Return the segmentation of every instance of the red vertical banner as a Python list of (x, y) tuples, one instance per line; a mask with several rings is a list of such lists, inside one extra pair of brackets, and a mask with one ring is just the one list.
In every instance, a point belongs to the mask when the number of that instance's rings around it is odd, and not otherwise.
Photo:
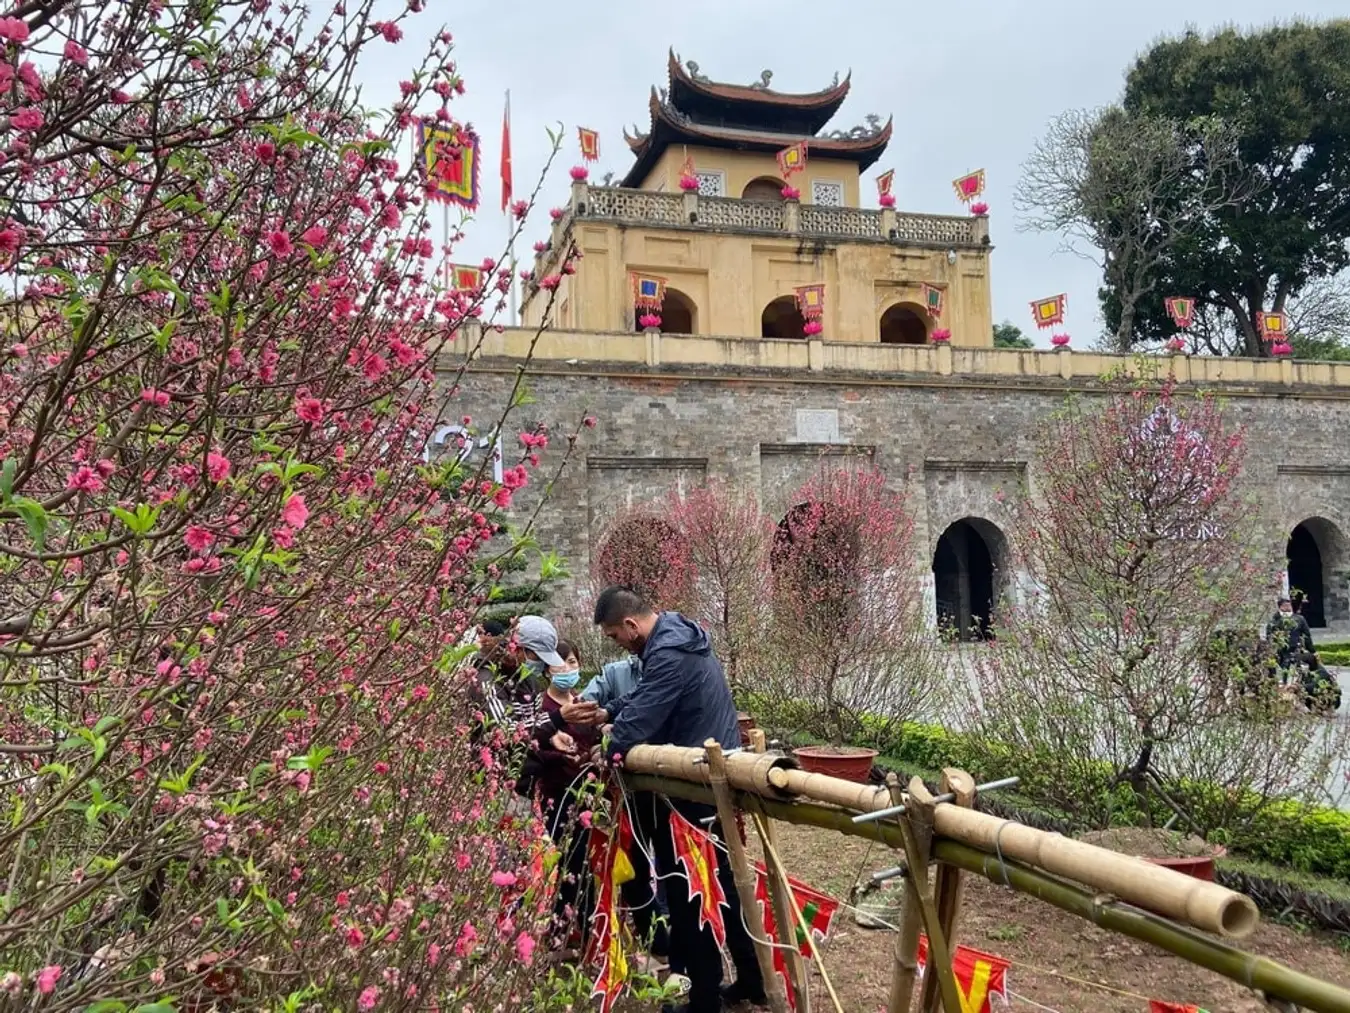
[(505, 106), (503, 119), (500, 164), (501, 192), (501, 208), (504, 212), (512, 200), (513, 192), (512, 159), (511, 150), (510, 123), (510, 99), (508, 90), (506, 94)]

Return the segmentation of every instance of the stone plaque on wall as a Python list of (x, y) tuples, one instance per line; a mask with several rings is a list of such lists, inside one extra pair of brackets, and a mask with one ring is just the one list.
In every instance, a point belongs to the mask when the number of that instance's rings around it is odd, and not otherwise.
[(836, 444), (840, 442), (839, 432), (838, 413), (836, 409), (797, 409), (796, 414), (796, 430), (794, 442), (826, 444)]

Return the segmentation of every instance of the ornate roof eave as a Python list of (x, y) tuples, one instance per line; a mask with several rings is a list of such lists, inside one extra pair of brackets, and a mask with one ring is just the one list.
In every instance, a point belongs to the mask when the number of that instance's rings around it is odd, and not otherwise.
[(649, 101), (651, 127), (648, 133), (637, 138), (624, 134), (637, 159), (624, 178), (622, 186), (639, 186), (667, 145), (681, 143), (749, 151), (775, 152), (801, 140), (808, 141), (808, 153), (856, 162), (861, 170), (867, 169), (880, 158), (892, 137), (893, 117), (873, 133), (852, 137), (827, 137), (780, 134), (710, 126), (693, 122), (661, 98), (654, 87)]
[(746, 86), (715, 82), (689, 72), (671, 47), (668, 57), (668, 74), (670, 93), (674, 101), (677, 88), (687, 89), (694, 94), (716, 99), (747, 102), (756, 104), (785, 106), (801, 109), (824, 109), (829, 106), (831, 115), (845, 99), (851, 87), (851, 69), (842, 80), (835, 74), (836, 81), (825, 89), (810, 93), (784, 93), (767, 88), (767, 83), (755, 86)]

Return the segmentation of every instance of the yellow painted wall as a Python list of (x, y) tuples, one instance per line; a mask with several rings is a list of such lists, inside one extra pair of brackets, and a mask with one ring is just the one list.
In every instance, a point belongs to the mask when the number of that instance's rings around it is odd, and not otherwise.
[[(952, 345), (977, 348), (992, 346), (992, 316), (988, 249), (961, 249), (955, 265), (948, 264), (947, 251), (875, 242), (828, 242), (820, 253), (802, 252), (798, 237), (740, 235), (697, 230), (631, 228), (584, 220), (576, 222), (573, 237), (582, 254), (574, 277), (564, 277), (557, 306), (567, 299), (567, 318), (555, 318), (555, 326), (587, 331), (620, 332), (633, 327), (630, 272), (657, 273), (696, 304), (695, 331), (703, 335), (759, 337), (763, 309), (776, 297), (792, 294), (794, 286), (825, 283), (824, 340), (861, 343), (880, 342), (880, 317), (892, 305), (904, 302), (922, 308), (921, 284), (925, 282), (947, 289), (943, 325), (952, 331)], [(539, 292), (527, 304), (524, 323), (538, 325), (544, 299)]]
[[(726, 175), (726, 197), (739, 198), (747, 184), (756, 178), (767, 177), (782, 180), (775, 154), (769, 153), (739, 152), (712, 148), (673, 146), (665, 151), (640, 188), (650, 190), (678, 191), (678, 180), (686, 157), (692, 154), (697, 171), (721, 171)], [(802, 202), (811, 202), (811, 180), (818, 179), (844, 183), (844, 206), (859, 207), (859, 175), (856, 162), (827, 158), (808, 153), (807, 169), (793, 177), (792, 183), (802, 193)]]

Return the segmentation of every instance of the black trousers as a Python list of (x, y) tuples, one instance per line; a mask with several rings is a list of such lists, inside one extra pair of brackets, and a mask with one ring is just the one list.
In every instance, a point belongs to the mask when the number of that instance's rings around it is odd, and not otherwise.
[[(671, 964), (674, 969), (678, 959), (691, 983), (689, 1000), (692, 1013), (721, 1010), (720, 988), (723, 978), (723, 965), (720, 951), (709, 927), (699, 928), (699, 901), (690, 897), (687, 881), (675, 857), (669, 822), (670, 810), (666, 802), (649, 793), (637, 793), (634, 797), (634, 806), (644, 811), (644, 822), (649, 818), (658, 871), (664, 882), (670, 921)], [(719, 849), (717, 874), (728, 904), (723, 913), (727, 934), (727, 943), (738, 980), (751, 992), (762, 991), (763, 983), (753, 944), (743, 922), (739, 897), (729, 862)], [(695, 827), (709, 828), (701, 821), (716, 814), (712, 806), (682, 801), (672, 801), (673, 806)], [(724, 837), (720, 825), (714, 821), (710, 830), (719, 837)]]
[(672, 953), (669, 933), (660, 916), (665, 913), (653, 885), (652, 868), (647, 855), (654, 852), (654, 839), (657, 834), (651, 805), (634, 804), (630, 813), (635, 839), (629, 854), (635, 877), (621, 886), (620, 891), (622, 902), (632, 915), (637, 939), (653, 955), (667, 960), (673, 972), (684, 973), (685, 969)]

